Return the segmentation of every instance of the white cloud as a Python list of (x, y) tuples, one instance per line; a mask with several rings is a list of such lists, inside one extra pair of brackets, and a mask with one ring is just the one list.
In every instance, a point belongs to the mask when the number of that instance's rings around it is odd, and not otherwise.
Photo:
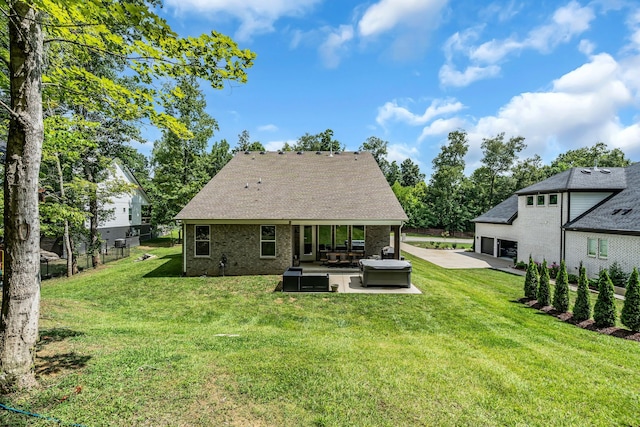
[(430, 124), (423, 129), (418, 141), (421, 142), (425, 139), (430, 136), (443, 135), (448, 135), (449, 132), (459, 129), (463, 129), (468, 125), (467, 121), (462, 118), (458, 117), (455, 117), (447, 119), (439, 119), (435, 120)]
[[(582, 7), (577, 1), (572, 1), (565, 6), (558, 8), (553, 14), (549, 22), (530, 30), (524, 38), (513, 36), (503, 39), (493, 39), (476, 46), (472, 45), (479, 37), (480, 27), (476, 27), (453, 34), (445, 44), (444, 49), (446, 61), (440, 72), (440, 83), (446, 86), (466, 86), (476, 81), (497, 76), (500, 70), (498, 64), (510, 55), (528, 49), (544, 53), (548, 52), (560, 44), (568, 42), (574, 37), (588, 30), (595, 16), (593, 9), (589, 6)], [(453, 65), (454, 58), (457, 53), (470, 62), (463, 72), (457, 71), (457, 67)], [(583, 44), (581, 49), (588, 49), (588, 46)]]
[(274, 132), (278, 130), (278, 128), (276, 125), (272, 124), (266, 124), (268, 125), (263, 125), (258, 127), (258, 131), (270, 132)]
[(282, 149), (286, 142), (290, 145), (296, 144), (296, 140), (286, 140), (284, 141), (280, 140), (278, 141), (270, 141), (263, 144), (266, 150), (269, 151), (278, 151)]
[(460, 111), (464, 108), (463, 104), (457, 101), (451, 99), (443, 100), (437, 100), (432, 101), (422, 114), (415, 114), (410, 112), (406, 107), (400, 106), (396, 100), (389, 102), (378, 108), (378, 114), (375, 121), (383, 127), (387, 121), (397, 121), (406, 123), (413, 126), (425, 124), (435, 117)]
[(447, 2), (446, 0), (381, 0), (367, 9), (358, 24), (358, 30), (360, 35), (364, 37), (374, 36), (388, 31), (400, 26), (409, 25), (413, 26), (434, 14), (438, 14)]
[(341, 56), (346, 50), (346, 43), (353, 39), (354, 35), (354, 31), (352, 25), (341, 25), (339, 28), (330, 30), (329, 34), (323, 43), (319, 46), (319, 52), (324, 65), (328, 68), (334, 68), (338, 66), (341, 60)]
[(298, 0), (294, 1), (282, 0), (245, 0), (241, 1), (233, 0), (166, 0), (166, 6), (183, 14), (191, 13), (222, 14), (227, 14), (239, 20), (241, 24), (234, 38), (241, 40), (246, 40), (257, 34), (271, 32), (275, 21), (284, 16), (301, 16), (322, 0)]
[(439, 79), (442, 85), (446, 86), (461, 87), (467, 86), (473, 82), (480, 80), (497, 76), (500, 72), (500, 67), (496, 65), (491, 65), (486, 67), (476, 66), (468, 66), (463, 72), (456, 70), (452, 64), (444, 64), (439, 71)]

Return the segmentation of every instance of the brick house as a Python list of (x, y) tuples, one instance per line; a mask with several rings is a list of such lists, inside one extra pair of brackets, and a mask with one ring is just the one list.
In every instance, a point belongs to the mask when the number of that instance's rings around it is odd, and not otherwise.
[[(370, 152), (243, 152), (236, 155), (183, 209), (175, 218), (182, 222), (184, 240), (183, 251), (183, 273), (187, 275), (233, 275), (280, 274), (296, 260), (310, 262), (319, 260), (321, 251), (363, 249), (365, 256), (380, 254), (383, 248), (389, 245), (391, 231), (395, 232), (395, 247), (399, 248), (400, 228), (407, 217)], [(394, 257), (399, 257), (399, 251), (395, 251)]]
[(476, 226), (475, 241), (476, 252), (526, 261), (530, 255), (539, 263), (545, 258), (549, 264), (564, 259), (569, 273), (576, 274), (579, 265), (582, 261), (590, 277), (596, 276), (601, 268), (608, 268), (615, 261), (628, 273), (635, 267), (640, 267), (640, 162), (624, 168), (572, 168), (521, 190), (489, 211), (474, 219)]

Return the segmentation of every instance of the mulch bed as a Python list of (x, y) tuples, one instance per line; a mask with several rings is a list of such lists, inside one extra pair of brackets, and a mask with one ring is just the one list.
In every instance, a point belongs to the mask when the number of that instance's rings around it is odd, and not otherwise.
[(603, 334), (626, 339), (638, 342), (640, 342), (640, 332), (631, 331), (627, 329), (616, 327), (597, 328), (595, 324), (595, 321), (591, 319), (580, 322), (573, 321), (573, 314), (569, 312), (560, 313), (551, 306), (540, 306), (536, 300), (531, 300), (527, 298), (521, 298), (519, 302), (553, 316), (564, 322), (569, 323), (581, 328)]

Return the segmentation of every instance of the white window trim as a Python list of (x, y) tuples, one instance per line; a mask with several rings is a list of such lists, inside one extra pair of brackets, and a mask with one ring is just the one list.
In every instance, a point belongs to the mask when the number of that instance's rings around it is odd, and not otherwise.
[[(588, 237), (587, 240), (587, 256), (592, 258), (596, 258), (598, 253), (598, 246), (599, 246), (597, 241), (598, 239)], [(592, 241), (595, 240), (596, 242), (596, 246), (595, 251), (594, 253), (590, 253), (590, 248), (589, 250), (590, 244), (589, 246), (590, 241)]]
[[(604, 260), (608, 259), (608, 250), (609, 252), (608, 241), (610, 239), (592, 238), (588, 237), (590, 238), (587, 238), (587, 256), (591, 258), (603, 259)], [(589, 241), (595, 241), (596, 243), (595, 253), (589, 253)], [(602, 244), (603, 240), (607, 242), (607, 255), (602, 255), (601, 252)]]
[[(210, 258), (211, 256), (211, 226), (209, 225), (202, 225), (194, 224), (194, 258)], [(208, 254), (206, 255), (198, 255), (197, 252), (197, 243), (200, 242), (204, 242), (205, 240), (197, 240), (197, 235), (196, 228), (199, 227), (207, 227), (208, 229), (208, 238), (206, 241), (208, 242)]]
[[(262, 225), (260, 225), (260, 259), (273, 259), (277, 258), (277, 229), (276, 225), (266, 224)], [(263, 240), (262, 235), (263, 237), (262, 228), (263, 227), (274, 227), (274, 239), (272, 240)], [(263, 245), (266, 242), (273, 242), (274, 246), (274, 255), (263, 255), (262, 251)]]
[[(527, 207), (531, 207), (535, 206), (535, 201), (534, 196), (530, 196), (532, 195), (528, 196), (525, 196), (525, 206)], [(528, 202), (529, 198), (531, 198), (532, 202), (530, 205)]]
[[(535, 202), (537, 207), (542, 207), (546, 206), (547, 200), (547, 199), (546, 195), (536, 195), (535, 198)], [(543, 197), (544, 202), (541, 205), (539, 202), (539, 197)]]
[[(559, 195), (556, 193), (552, 193), (554, 194), (549, 194), (549, 201), (548, 205), (551, 207), (559, 206), (558, 205)], [(556, 196), (556, 203), (551, 204), (551, 196)]]

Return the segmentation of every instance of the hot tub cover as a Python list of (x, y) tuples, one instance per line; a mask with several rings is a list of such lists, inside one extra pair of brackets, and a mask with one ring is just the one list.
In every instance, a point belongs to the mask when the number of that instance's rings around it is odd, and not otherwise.
[(364, 259), (360, 261), (362, 266), (368, 269), (379, 270), (400, 270), (411, 269), (411, 263), (407, 261), (399, 260), (382, 260), (368, 259)]

